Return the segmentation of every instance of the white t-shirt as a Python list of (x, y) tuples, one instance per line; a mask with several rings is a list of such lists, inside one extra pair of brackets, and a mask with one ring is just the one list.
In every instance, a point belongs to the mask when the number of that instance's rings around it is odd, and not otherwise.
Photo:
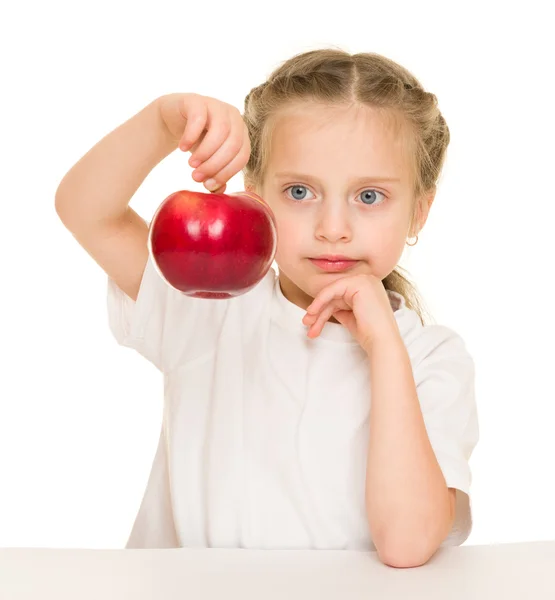
[[(149, 257), (135, 303), (108, 277), (108, 312), (110, 329), (119, 344), (135, 349), (164, 374), (164, 412), (160, 439), (145, 493), (126, 548), (210, 547), (264, 549), (339, 549), (374, 550), (365, 511), (365, 478), (369, 430), (370, 390), (368, 357), (343, 325), (327, 322), (318, 338), (309, 339), (301, 321), (305, 311), (285, 298), (273, 268), (253, 290), (230, 300), (194, 299), (167, 286)], [(403, 296), (388, 292), (398, 325), (409, 354), (428, 435), (448, 486), (458, 489), (456, 522), (444, 545), (459, 545), (469, 536), (471, 525), (469, 458), (479, 438), (474, 391), (474, 363), (459, 335), (439, 324), (423, 327), (416, 312), (406, 307)]]

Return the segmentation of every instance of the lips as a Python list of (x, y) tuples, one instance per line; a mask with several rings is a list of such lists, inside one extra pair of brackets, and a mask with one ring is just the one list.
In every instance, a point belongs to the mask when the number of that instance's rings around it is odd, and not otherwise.
[(308, 259), (316, 266), (323, 271), (328, 272), (339, 272), (347, 270), (355, 266), (359, 262), (357, 260), (342, 256), (323, 256), (319, 257)]

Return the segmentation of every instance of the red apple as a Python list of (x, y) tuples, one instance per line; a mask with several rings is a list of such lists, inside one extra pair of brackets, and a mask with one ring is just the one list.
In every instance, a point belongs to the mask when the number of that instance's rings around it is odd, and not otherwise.
[(275, 256), (277, 244), (277, 234), (275, 218), (269, 206), (256, 194), (249, 192), (241, 192), (233, 194), (199, 192), (180, 190), (168, 196), (157, 209), (150, 224), (148, 242), (149, 253), (160, 275), (169, 285), (189, 296), (201, 298), (226, 299), (240, 295), (252, 289), (267, 273)]

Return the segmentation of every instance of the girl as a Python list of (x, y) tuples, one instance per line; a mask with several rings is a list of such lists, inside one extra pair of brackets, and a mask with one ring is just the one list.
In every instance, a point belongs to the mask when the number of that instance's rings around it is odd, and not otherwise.
[[(461, 545), (471, 530), (469, 459), (478, 439), (473, 360), (460, 336), (444, 326), (427, 324), (416, 293), (397, 267), (406, 240), (419, 236), (432, 204), (449, 140), (449, 131), (435, 100), (407, 70), (381, 55), (322, 49), (293, 56), (246, 96), (243, 114), (224, 102), (194, 94), (170, 94), (158, 98), (95, 145), (64, 177), (56, 193), (56, 211), (64, 224), (107, 274), (109, 326), (119, 344), (135, 349), (164, 374), (165, 401), (162, 430), (148, 485), (126, 548), (204, 547), (349, 549), (376, 550), (383, 563), (400, 568), (424, 564), (441, 545)], [(149, 172), (177, 147), (189, 153), (193, 179), (214, 192), (225, 192), (227, 181), (242, 169), (246, 188), (262, 196), (274, 211), (278, 225), (277, 275), (273, 268), (251, 292), (229, 300), (192, 299), (169, 287), (158, 274), (147, 251), (148, 226), (128, 203)]]

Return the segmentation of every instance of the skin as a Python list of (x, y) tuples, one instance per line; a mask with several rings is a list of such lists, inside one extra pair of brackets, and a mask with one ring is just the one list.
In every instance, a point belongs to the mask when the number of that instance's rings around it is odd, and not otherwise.
[[(307, 308), (322, 289), (331, 282), (346, 275), (371, 274), (382, 281), (398, 263), (409, 235), (410, 215), (414, 200), (407, 162), (398, 137), (376, 112), (365, 106), (339, 107), (305, 103), (282, 111), (276, 120), (271, 143), (270, 155), (263, 184), (254, 190), (269, 203), (276, 217), (279, 239), (287, 242), (278, 245), (276, 257), (281, 288), (286, 298), (302, 308)], [(359, 260), (356, 266), (348, 271), (333, 274), (322, 272), (308, 259), (323, 254), (342, 254)], [(423, 226), (433, 199), (432, 195), (418, 204), (424, 207), (420, 212), (420, 222), (414, 236)], [(400, 180), (392, 183), (374, 180), (371, 176), (392, 177)], [(280, 176), (284, 172), (294, 172), (311, 177)], [(366, 180), (357, 182), (362, 176)]]
[[(455, 517), (455, 490), (447, 486), (426, 432), (410, 361), (382, 281), (398, 264), (408, 237), (418, 233), (425, 223), (436, 192), (414, 199), (410, 166), (401, 144), (402, 138), (372, 108), (357, 106), (341, 107), (305, 104), (289, 106), (276, 117), (265, 176), (261, 186), (250, 188), (268, 202), (276, 217), (279, 238), (276, 259), (281, 289), (288, 300), (307, 311), (303, 319), (309, 337), (317, 337), (329, 320), (346, 326), (367, 354), (371, 381), (370, 439), (366, 475), (366, 511), (373, 540), (382, 562), (395, 567), (414, 567), (426, 563), (449, 533)], [(308, 259), (323, 254), (340, 254), (358, 260), (348, 271), (333, 273), (323, 272)], [(395, 178), (394, 182), (378, 181), (379, 177)], [(413, 223), (411, 219), (414, 205), (416, 209)]]

